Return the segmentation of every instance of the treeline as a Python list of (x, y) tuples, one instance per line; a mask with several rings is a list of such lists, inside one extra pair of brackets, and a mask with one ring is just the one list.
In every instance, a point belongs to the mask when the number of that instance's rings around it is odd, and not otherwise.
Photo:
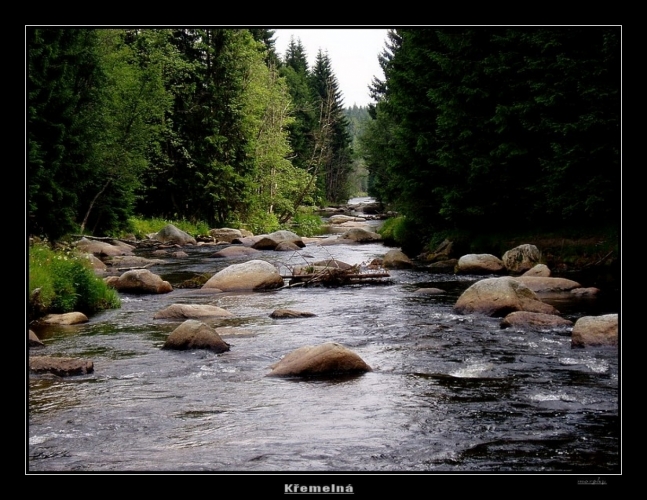
[(369, 194), (394, 205), (406, 219), (409, 233), (425, 239), (435, 232), (457, 230), (475, 233), (506, 229), (547, 229), (618, 224), (620, 215), (621, 141), (621, 27), (567, 27), (531, 28), (442, 27), (389, 30), (386, 45), (379, 58), (385, 77), (373, 80), (370, 93), (376, 104), (369, 107), (372, 119), (362, 135), (359, 147), (369, 172)]
[(105, 235), (124, 228), (132, 215), (207, 222), (211, 227), (244, 225), (255, 231), (272, 230), (292, 217), (300, 206), (347, 201), (354, 164), (353, 151), (341, 95), (328, 55), (320, 50), (313, 68), (309, 68), (301, 40), (292, 40), (282, 60), (275, 52), (272, 29), (119, 29), (27, 28), (27, 233), (55, 239), (74, 231)]

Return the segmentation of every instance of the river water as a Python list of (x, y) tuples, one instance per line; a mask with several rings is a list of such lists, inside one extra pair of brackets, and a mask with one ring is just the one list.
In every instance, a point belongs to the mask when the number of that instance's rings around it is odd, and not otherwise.
[[(391, 277), (378, 282), (336, 287), (292, 287), (268, 292), (215, 294), (196, 289), (179, 289), (163, 295), (122, 295), (122, 308), (93, 315), (87, 324), (35, 330), (47, 347), (31, 354), (88, 358), (94, 361), (94, 374), (65, 378), (29, 375), (28, 380), (27, 468), (29, 472), (59, 471), (64, 472), (284, 472), (535, 473), (616, 474), (621, 472), (618, 348), (571, 349), (570, 329), (500, 329), (500, 319), (453, 313), (453, 305), (464, 289), (483, 277), (434, 274), (424, 269), (390, 271)], [(227, 353), (161, 350), (164, 340), (179, 323), (153, 319), (154, 313), (173, 303), (213, 304), (232, 312), (232, 317), (204, 322), (230, 331), (222, 336), (232, 347)], [(266, 378), (271, 364), (298, 347), (336, 341), (356, 352), (374, 371), (357, 376), (311, 379)], [(383, 256), (388, 249), (380, 244), (309, 246), (297, 252), (264, 251), (260, 257), (281, 267), (333, 257), (355, 265)], [(210, 258), (219, 247), (197, 246), (182, 249), (190, 255), (149, 269), (175, 286), (198, 273), (213, 273), (240, 261)], [(619, 312), (619, 300), (591, 299), (564, 300), (552, 297), (552, 303), (568, 318)], [(268, 314), (281, 307), (316, 313), (315, 317), (273, 320)], [(437, 287), (446, 292), (439, 295), (415, 294), (419, 287)]]

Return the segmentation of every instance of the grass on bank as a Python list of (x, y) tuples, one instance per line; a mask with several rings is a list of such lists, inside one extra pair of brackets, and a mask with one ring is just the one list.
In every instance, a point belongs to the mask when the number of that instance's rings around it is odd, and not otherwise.
[(96, 276), (88, 259), (72, 249), (56, 250), (52, 248), (46, 243), (32, 243), (29, 248), (29, 315), (32, 320), (50, 313), (64, 313), (77, 311), (89, 314), (102, 310), (120, 307), (120, 300), (117, 291), (111, 288), (100, 278)]

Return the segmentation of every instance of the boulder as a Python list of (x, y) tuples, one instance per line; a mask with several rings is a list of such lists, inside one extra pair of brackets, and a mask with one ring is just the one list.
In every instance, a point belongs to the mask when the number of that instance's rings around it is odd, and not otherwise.
[(40, 322), (48, 324), (71, 325), (85, 323), (89, 321), (88, 317), (84, 314), (80, 312), (68, 312), (70, 313), (58, 314), (49, 314), (44, 317), (40, 319)]
[(328, 259), (315, 262), (312, 265), (316, 267), (327, 268), (333, 268), (337, 269), (346, 270), (351, 269), (353, 266), (345, 262), (334, 259)]
[(103, 241), (89, 240), (86, 238), (82, 238), (74, 244), (77, 249), (85, 253), (90, 253), (100, 258), (103, 257), (109, 257), (123, 255), (133, 255), (132, 249), (126, 248), (122, 246), (117, 246)]
[(312, 317), (316, 316), (316, 314), (310, 312), (293, 310), (287, 309), (277, 309), (270, 314), (270, 317), (275, 319), (286, 318)]
[(293, 242), (287, 241), (283, 241), (278, 243), (276, 247), (273, 249), (276, 251), (297, 251), (301, 250), (302, 247), (300, 247)]
[(271, 366), (272, 370), (267, 376), (313, 376), (367, 372), (373, 370), (357, 354), (337, 343), (325, 343), (314, 346), (304, 346), (293, 351)]
[(441, 243), (439, 244), (434, 251), (426, 255), (424, 259), (430, 262), (446, 261), (446, 260), (450, 259), (453, 254), (453, 248), (454, 246), (452, 241), (446, 239)]
[(100, 259), (93, 254), (92, 253), (88, 253), (84, 255), (86, 259), (87, 258), (95, 272), (102, 272), (107, 270), (107, 267), (105, 263)]
[(410, 268), (414, 265), (410, 258), (406, 254), (400, 250), (396, 249), (392, 249), (385, 254), (383, 258), (383, 267), (389, 269), (397, 269)]
[(228, 247), (227, 247), (220, 250), (211, 255), (211, 257), (216, 258), (231, 258), (242, 257), (251, 255), (260, 254), (261, 251), (253, 248), (241, 245), (233, 245)]
[(527, 244), (523, 244), (505, 252), (501, 260), (506, 268), (510, 273), (519, 274), (529, 270), (539, 263), (541, 255), (538, 249), (535, 245)]
[(260, 250), (274, 250), (281, 242), (289, 242), (301, 248), (305, 247), (305, 243), (303, 243), (301, 237), (290, 231), (284, 230), (280, 230), (266, 235), (260, 235), (260, 238), (256, 242), (252, 244), (252, 248)]
[(254, 244), (261, 240), (264, 236), (265, 235), (261, 235), (257, 236), (244, 236), (241, 238), (236, 238), (232, 240), (232, 244), (240, 244), (244, 246), (245, 247), (253, 247)]
[(452, 274), (455, 270), (458, 263), (458, 259), (446, 259), (448, 260), (443, 260), (431, 263), (426, 267), (435, 273), (439, 273)]
[(342, 237), (343, 235), (339, 236), (332, 236), (325, 238), (321, 239), (318, 244), (320, 246), (329, 246), (333, 245), (346, 244), (350, 245), (354, 244), (358, 244), (359, 242), (351, 239), (347, 239)]
[(505, 267), (502, 260), (495, 256), (490, 254), (468, 254), (459, 258), (456, 268), (456, 273), (473, 274), (498, 274), (505, 270)]
[(340, 215), (333, 215), (329, 217), (329, 222), (332, 224), (342, 224), (348, 222), (366, 222), (366, 218), (361, 217), (357, 217), (339, 214)]
[(80, 358), (57, 357), (45, 356), (29, 357), (29, 370), (33, 373), (51, 373), (62, 377), (66, 376), (83, 375), (94, 372), (93, 361)]
[(194, 237), (176, 227), (172, 224), (168, 224), (152, 236), (152, 239), (168, 244), (176, 244), (181, 246), (188, 245), (196, 245), (197, 243)]
[(231, 291), (241, 291), (264, 290), (278, 288), (284, 285), (283, 279), (276, 268), (271, 264), (265, 261), (259, 260), (251, 260), (243, 263), (231, 265), (215, 274), (204, 284), (202, 288), (217, 288), (224, 292)]
[(213, 237), (216, 242), (221, 242), (232, 243), (233, 240), (237, 238), (241, 238), (244, 236), (240, 230), (231, 228), (217, 228), (209, 230), (209, 235)]
[(163, 345), (163, 349), (185, 350), (194, 349), (205, 349), (220, 353), (231, 350), (229, 344), (222, 340), (222, 339), (215, 329), (197, 320), (189, 319), (184, 322), (171, 333)]
[(514, 311), (525, 311), (549, 314), (560, 314), (554, 307), (541, 301), (535, 292), (514, 278), (508, 277), (482, 279), (476, 282), (461, 294), (454, 306), (454, 311), (460, 314), (478, 313), (490, 316), (503, 317)]
[(606, 346), (617, 346), (618, 342), (618, 314), (609, 314), (598, 316), (585, 316), (578, 319), (573, 327), (571, 338), (571, 347)]
[(522, 276), (548, 277), (552, 276), (549, 268), (544, 264), (537, 264), (522, 274)]
[(233, 313), (217, 306), (205, 304), (172, 304), (167, 307), (155, 313), (153, 317), (155, 319), (187, 319), (213, 317), (228, 317), (233, 316)]
[(350, 240), (359, 243), (366, 243), (379, 241), (382, 239), (379, 234), (362, 228), (352, 228), (340, 235), (339, 239), (344, 240)]
[(535, 327), (544, 328), (573, 327), (573, 322), (557, 315), (523, 311), (517, 311), (509, 314), (501, 321), (501, 328), (515, 327), (530, 328)]
[(173, 288), (168, 281), (164, 281), (161, 277), (145, 269), (137, 269), (125, 272), (117, 278), (112, 277), (105, 280), (108, 285), (121, 292), (131, 293), (154, 294), (158, 294), (171, 292)]
[(377, 202), (373, 202), (371, 203), (362, 203), (355, 205), (349, 206), (353, 211), (368, 214), (378, 214), (383, 211), (383, 207), (381, 203)]
[(113, 245), (122, 248), (127, 251), (129, 252), (133, 252), (136, 248), (136, 246), (117, 239), (113, 240)]
[(33, 330), (30, 329), (28, 335), (28, 345), (30, 348), (33, 347), (44, 347), (44, 343), (40, 340)]
[(514, 278), (516, 280), (537, 293), (562, 292), (570, 291), (570, 290), (582, 287), (579, 283), (565, 278), (553, 277), (527, 276), (519, 276)]

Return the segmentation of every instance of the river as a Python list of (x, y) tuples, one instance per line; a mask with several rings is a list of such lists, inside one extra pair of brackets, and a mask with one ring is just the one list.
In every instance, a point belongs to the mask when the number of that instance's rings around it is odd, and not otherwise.
[[(571, 349), (570, 329), (500, 329), (500, 318), (454, 314), (453, 305), (464, 289), (483, 277), (434, 274), (423, 268), (390, 271), (391, 277), (380, 282), (336, 287), (293, 287), (268, 292), (212, 294), (198, 289), (179, 289), (163, 295), (122, 295), (122, 308), (93, 315), (87, 324), (36, 330), (47, 347), (36, 354), (90, 358), (95, 363), (92, 375), (68, 377), (28, 376), (27, 468), (29, 472), (289, 472), (617, 474), (621, 471), (618, 348)], [(155, 312), (173, 303), (214, 304), (231, 312), (234, 316), (207, 322), (218, 327), (233, 327), (225, 338), (232, 350), (221, 354), (200, 350), (178, 352), (161, 349), (166, 337), (180, 323), (152, 319)], [(357, 376), (314, 379), (268, 378), (269, 366), (297, 347), (335, 341), (355, 351), (374, 371)], [(298, 252), (263, 251), (260, 258), (282, 267), (331, 257), (355, 265), (384, 255), (388, 249), (380, 244), (323, 246), (309, 245)], [(196, 246), (182, 249), (189, 255), (149, 269), (175, 286), (196, 273), (214, 273), (238, 261), (210, 258), (218, 247)], [(553, 302), (567, 318), (619, 312), (617, 300), (583, 299)], [(268, 315), (278, 307), (314, 312), (314, 318), (272, 319)], [(439, 295), (415, 294), (418, 287), (437, 287), (446, 292)]]

